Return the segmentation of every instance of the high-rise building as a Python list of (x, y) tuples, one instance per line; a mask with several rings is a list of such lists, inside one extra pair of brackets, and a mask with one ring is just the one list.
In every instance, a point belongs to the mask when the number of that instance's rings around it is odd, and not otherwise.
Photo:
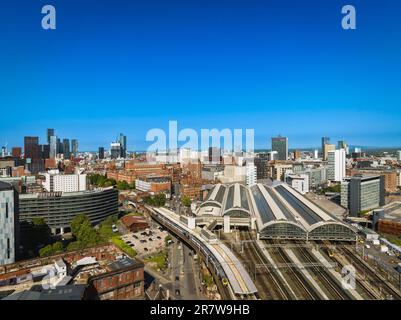
[(269, 170), (268, 166), (269, 160), (267, 154), (262, 154), (264, 155), (259, 155), (254, 159), (254, 163), (256, 167), (257, 178), (258, 180), (263, 179), (268, 179), (269, 175)]
[(57, 137), (53, 135), (53, 136), (50, 137), (50, 148), (49, 157), (52, 159), (54, 159), (56, 156), (58, 152), (57, 143)]
[(39, 145), (39, 137), (25, 136), (24, 139), (24, 155), (25, 159), (29, 159), (34, 160), (41, 159), (41, 149)]
[(123, 158), (125, 158), (127, 154), (127, 137), (121, 133), (120, 134), (119, 140), (120, 146), (120, 156)]
[(344, 148), (339, 150), (332, 150), (328, 152), (328, 163), (327, 176), (328, 180), (340, 182), (346, 175), (346, 163), (345, 161), (346, 157)]
[(103, 147), (99, 147), (99, 149), (98, 153), (99, 159), (104, 159), (104, 148)]
[(50, 144), (50, 137), (53, 136), (54, 136), (54, 129), (49, 129), (48, 127), (47, 132), (47, 144)]
[(356, 217), (362, 211), (374, 209), (385, 204), (384, 177), (382, 176), (369, 176), (358, 175), (346, 178), (345, 178), (341, 184), (341, 206), (348, 208), (351, 216)]
[(321, 141), (322, 156), (324, 159), (324, 153), (325, 145), (328, 144), (329, 144), (330, 140), (330, 138), (328, 137), (323, 137), (322, 136)]
[(64, 152), (64, 151), (63, 142), (62, 144), (60, 138), (57, 138), (57, 153), (59, 154), (63, 154)]
[(20, 147), (13, 147), (12, 150), (12, 156), (14, 157), (21, 158), (22, 152), (22, 148)]
[(120, 142), (112, 142), (110, 145), (110, 155), (112, 159), (116, 159), (120, 157), (121, 155), (121, 146)]
[(328, 153), (331, 151), (335, 150), (335, 144), (325, 144), (323, 150), (323, 160), (327, 160), (328, 156)]
[(63, 139), (63, 151), (64, 159), (69, 159), (71, 155), (70, 150), (70, 143), (69, 139)]
[(272, 137), (271, 140), (271, 146), (272, 151), (277, 151), (278, 156), (277, 159), (278, 160), (287, 160), (288, 156), (288, 139), (287, 137), (283, 137), (280, 136), (276, 137)]
[(18, 199), (18, 194), (12, 186), (13, 185), (0, 181), (0, 265), (15, 263), (18, 247), (19, 232)]
[(398, 150), (397, 153), (397, 161), (401, 161), (401, 150)]
[(78, 140), (76, 139), (72, 139), (71, 142), (72, 154), (75, 156), (73, 157), (77, 157), (78, 153)]
[(45, 145), (41, 145), (41, 151), (42, 153), (41, 158), (44, 159), (49, 159), (50, 157), (50, 145), (48, 144), (43, 144)]
[(51, 170), (45, 173), (45, 181), (43, 185), (47, 192), (72, 192), (85, 191), (87, 187), (86, 184), (86, 174), (62, 174), (57, 170)]
[(256, 167), (253, 162), (246, 163), (246, 185), (250, 187), (256, 184), (257, 176), (257, 171)]

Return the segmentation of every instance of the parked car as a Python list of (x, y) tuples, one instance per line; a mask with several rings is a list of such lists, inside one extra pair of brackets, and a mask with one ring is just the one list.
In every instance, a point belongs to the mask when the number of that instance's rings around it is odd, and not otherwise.
[(144, 251), (148, 252), (149, 251), (148, 248), (147, 249), (145, 246)]

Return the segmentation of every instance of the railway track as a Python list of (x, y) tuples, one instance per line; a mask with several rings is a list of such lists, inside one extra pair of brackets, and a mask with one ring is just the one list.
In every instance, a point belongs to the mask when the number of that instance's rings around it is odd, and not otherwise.
[[(260, 285), (263, 290), (259, 290), (259, 295), (263, 298), (269, 300), (288, 300), (296, 298), (291, 293), (281, 282), (277, 277), (274, 272), (267, 267), (268, 262), (263, 255), (259, 250), (257, 246), (254, 242), (248, 242), (250, 248), (251, 248), (253, 253), (251, 253), (251, 250), (244, 250), (244, 254), (247, 260), (251, 262), (254, 266), (258, 265), (262, 265), (263, 272), (257, 273), (255, 267), (255, 282)], [(241, 235), (241, 240), (252, 240), (251, 232), (242, 232)]]
[(359, 257), (348, 248), (343, 247), (339, 249), (341, 252), (353, 265), (361, 274), (365, 273), (367, 277), (371, 279), (370, 282), (374, 285), (379, 287), (380, 292), (384, 294), (383, 298), (388, 299), (388, 298), (392, 299), (401, 300), (401, 293), (397, 290), (396, 290), (376, 272)]
[[(294, 269), (290, 267), (286, 269), (290, 271), (286, 273), (290, 279), (290, 282), (294, 284), (297, 289), (298, 297), (302, 297), (303, 299), (310, 300), (321, 300), (320, 295), (317, 293), (315, 288), (311, 285), (309, 281), (303, 277), (302, 273), (298, 270), (294, 270)], [(287, 255), (282, 248), (278, 247), (273, 250), (272, 249), (271, 254), (277, 259), (275, 259), (277, 263), (291, 264), (292, 262), (290, 258)], [(273, 240), (265, 240), (266, 243), (271, 244), (277, 243)]]
[[(325, 267), (312, 267), (311, 270), (313, 270), (315, 275), (317, 276), (322, 284), (326, 289), (327, 293), (329, 293), (332, 299), (339, 300), (348, 300), (352, 299), (342, 288), (340, 284), (336, 280), (332, 278), (324, 268)], [(300, 255), (308, 262), (318, 262), (316, 258), (309, 252), (305, 248), (301, 247), (297, 249), (297, 250)]]

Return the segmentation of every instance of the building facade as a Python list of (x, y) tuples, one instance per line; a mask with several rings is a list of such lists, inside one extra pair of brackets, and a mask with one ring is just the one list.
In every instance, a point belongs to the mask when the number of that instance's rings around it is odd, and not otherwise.
[(18, 248), (19, 229), (18, 202), (18, 194), (10, 184), (0, 181), (0, 265), (14, 263), (16, 259), (16, 255)]
[(57, 234), (66, 232), (70, 227), (71, 221), (78, 215), (83, 213), (88, 217), (93, 224), (97, 224), (106, 218), (111, 215), (118, 214), (118, 190), (111, 187), (109, 188), (100, 188), (95, 190), (87, 191), (65, 193), (59, 192), (45, 193), (23, 194), (19, 195), (19, 203), (20, 221), (30, 221), (34, 218), (43, 218), (52, 230), (52, 233)]
[(327, 176), (328, 180), (339, 182), (341, 182), (344, 177), (346, 176), (346, 154), (344, 149), (341, 149), (337, 150), (333, 150), (328, 152), (327, 161), (328, 159), (328, 165)]
[(280, 137), (272, 137), (271, 146), (271, 150), (277, 152), (277, 160), (287, 160), (288, 156), (288, 138), (286, 137), (282, 137), (278, 136)]
[(356, 217), (362, 211), (374, 209), (385, 204), (384, 201), (384, 178), (381, 176), (352, 176), (354, 177), (345, 178), (341, 184), (341, 205), (349, 210), (350, 215)]

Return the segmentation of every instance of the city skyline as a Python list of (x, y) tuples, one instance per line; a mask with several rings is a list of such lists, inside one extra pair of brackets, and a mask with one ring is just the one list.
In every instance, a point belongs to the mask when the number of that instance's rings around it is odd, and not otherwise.
[(52, 1), (57, 9), (58, 25), (56, 30), (47, 32), (40, 28), (40, 6), (32, 2), (15, 1), (4, 5), (6, 32), (0, 31), (8, 45), (0, 52), (2, 73), (0, 106), (23, 112), (12, 112), (0, 129), (1, 144), (20, 146), (23, 135), (43, 136), (41, 128), (56, 127), (62, 136), (76, 136), (82, 150), (96, 150), (100, 146), (107, 146), (115, 132), (123, 132), (129, 137), (128, 150), (145, 150), (149, 144), (145, 140), (146, 132), (153, 128), (167, 129), (168, 120), (177, 120), (182, 128), (192, 128), (198, 131), (202, 128), (253, 128), (255, 132), (255, 149), (267, 149), (269, 138), (280, 133), (289, 138), (290, 147), (303, 148), (318, 146), (320, 137), (327, 134), (334, 141), (345, 139), (353, 145), (393, 147), (401, 145), (400, 78), (401, 69), (400, 22), (397, 17), (401, 4), (390, 1), (381, 1), (379, 17), (375, 1), (356, 1), (358, 21), (356, 30), (346, 31), (341, 28), (341, 1), (303, 1), (288, 1), (261, 1), (226, 3), (205, 2), (201, 6), (193, 2), (174, 1), (167, 6), (160, 1), (142, 4), (119, 1), (107, 6), (95, 6), (95, 2)]

